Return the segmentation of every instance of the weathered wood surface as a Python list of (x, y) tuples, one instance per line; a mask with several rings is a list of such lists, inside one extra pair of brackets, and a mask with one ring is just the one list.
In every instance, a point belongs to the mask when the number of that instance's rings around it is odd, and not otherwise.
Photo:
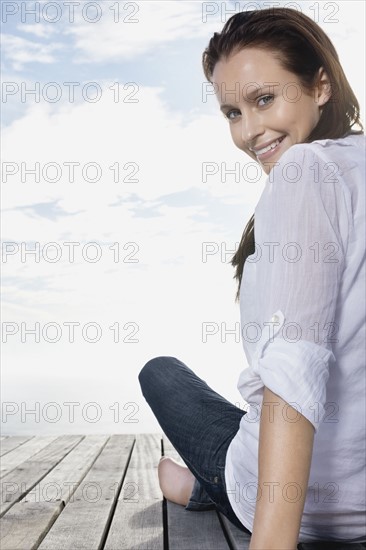
[[(112, 435), (14, 436), (0, 437), (2, 479), (0, 485), (1, 502), (0, 537), (0, 549), (5, 550), (168, 550), (245, 550), (249, 548), (250, 536), (239, 530), (220, 513), (214, 510), (195, 513), (164, 499), (159, 486), (157, 470), (161, 455), (170, 456), (185, 464), (164, 434), (139, 434), (134, 435)], [(298, 550), (365, 550), (366, 544), (321, 543), (299, 544)]]
[[(218, 513), (214, 510), (195, 512), (185, 510), (182, 506), (167, 501), (167, 532), (169, 544), (169, 548), (173, 548), (176, 550), (185, 550), (188, 548), (194, 550), (209, 550), (213, 549), (222, 550), (229, 550), (230, 548), (221, 525)], [(173, 458), (184, 466), (184, 462), (169, 441), (164, 435), (163, 442), (164, 456), (169, 456)], [(246, 550), (247, 546), (243, 546), (241, 550)]]
[(250, 539), (250, 535), (244, 532), (239, 529), (226, 518), (223, 514), (219, 513), (220, 516), (225, 528), (232, 547), (236, 549), (247, 550), (249, 549)]
[(43, 550), (53, 550), (57, 548), (87, 549), (92, 550), (102, 548), (113, 516), (117, 498), (121, 488), (122, 480), (126, 473), (133, 440), (133, 436), (113, 435), (109, 439), (87, 474), (67, 504), (59, 518), (52, 527), (39, 547)]
[(158, 462), (161, 456), (161, 435), (147, 434), (142, 436), (137, 434), (136, 439), (128, 469), (118, 501), (105, 545), (105, 550), (113, 550), (117, 549), (130, 550), (147, 549), (158, 550), (164, 548), (164, 532), (162, 507), (163, 497), (159, 485), (157, 471)]
[(26, 460), (2, 477), (3, 481), (0, 488), (1, 503), (0, 504), (0, 517), (27, 493), (33, 489), (33, 487), (69, 453), (71, 449), (77, 445), (82, 438), (82, 436), (67, 435), (59, 437), (44, 448)]
[(4, 454), (1, 458), (0, 479), (10, 472), (18, 466), (50, 444), (51, 442), (56, 440), (56, 436), (39, 436), (41, 437), (26, 438), (22, 444), (18, 443), (21, 439), (16, 437), (17, 441), (13, 443), (13, 438), (7, 438), (5, 442), (0, 444), (1, 449), (5, 448)]
[(32, 436), (20, 436), (6, 437), (2, 436), (0, 439), (1, 443), (0, 444), (0, 456), (2, 456), (11, 451), (15, 448), (21, 445), (25, 442), (31, 439)]
[[(10, 534), (2, 540), (4, 547), (23, 549), (37, 548), (40, 542), (49, 531), (52, 525), (71, 498), (77, 484), (79, 484), (87, 473), (106, 442), (107, 436), (94, 435), (85, 437), (74, 450), (61, 461), (58, 466), (53, 469), (28, 493), (18, 503), (14, 504), (10, 511), (3, 517), (3, 522)], [(9, 529), (16, 524), (17, 529)]]

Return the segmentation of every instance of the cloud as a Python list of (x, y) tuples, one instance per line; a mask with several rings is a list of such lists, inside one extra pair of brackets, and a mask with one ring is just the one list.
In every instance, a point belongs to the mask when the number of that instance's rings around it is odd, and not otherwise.
[(16, 28), (18, 31), (26, 33), (35, 35), (39, 38), (48, 38), (59, 31), (59, 28), (55, 24), (45, 23), (41, 23), (31, 24), (23, 23), (17, 25)]
[[(121, 3), (118, 23), (115, 23), (111, 12), (104, 11), (103, 16), (97, 23), (91, 24), (79, 17), (77, 22), (65, 28), (65, 33), (74, 38), (74, 46), (77, 54), (73, 62), (82, 63), (94, 63), (129, 60), (155, 51), (157, 47), (167, 46), (177, 41), (187, 41), (203, 36), (209, 36), (210, 32), (217, 29), (220, 19), (219, 11), (204, 23), (202, 19), (202, 2), (170, 1), (168, 2), (141, 2), (129, 3), (128, 9)], [(135, 6), (135, 12), (131, 12), (131, 6)]]
[[(155, 200), (162, 195), (169, 201), (169, 195), (195, 187), (211, 191), (215, 196), (223, 198), (241, 193), (246, 164), (255, 162), (233, 146), (227, 122), (218, 112), (214, 114), (198, 115), (187, 122), (183, 114), (177, 114), (167, 108), (161, 97), (161, 89), (150, 87), (139, 87), (138, 103), (115, 102), (112, 92), (102, 83), (103, 92), (99, 102), (93, 103), (84, 102), (76, 104), (30, 104), (26, 114), (4, 129), (3, 161), (15, 164), (16, 174), (7, 176), (6, 191), (7, 208), (45, 202), (45, 195), (49, 201), (59, 200), (59, 206), (68, 212), (88, 209), (97, 210), (115, 202), (118, 196), (131, 200), (134, 192), (142, 200)], [(225, 182), (221, 176), (222, 163), (230, 170), (236, 163), (238, 168), (236, 176), (228, 174)], [(253, 199), (256, 195), (255, 185), (261, 185), (259, 180), (252, 180), (248, 200)], [(210, 169), (214, 174), (208, 174), (206, 180), (202, 179), (203, 163), (210, 163)], [(37, 175), (28, 172), (36, 169), (36, 163), (38, 167)]]
[[(30, 253), (22, 263), (20, 249), (8, 256), (3, 273), (9, 278), (21, 273), (25, 284), (7, 286), (5, 296), (7, 317), (13, 319), (22, 314), (21, 306), (34, 310), (39, 319), (43, 319), (47, 308), (58, 319), (67, 316), (71, 307), (77, 320), (81, 314), (93, 318), (93, 311), (97, 311), (97, 319), (120, 316), (121, 306), (126, 320), (137, 318), (143, 323), (150, 323), (151, 308), (159, 309), (159, 295), (167, 290), (174, 294), (175, 280), (186, 283), (192, 270), (196, 278), (191, 290), (201, 308), (211, 300), (205, 280), (209, 266), (202, 263), (202, 243), (214, 241), (215, 255), (208, 260), (215, 262), (216, 277), (221, 277), (222, 289), (232, 287), (230, 266), (220, 264), (220, 248), (223, 241), (231, 251), (241, 235), (243, 227), (262, 188), (260, 180), (254, 184), (230, 178), (223, 184), (219, 172), (206, 182), (202, 182), (202, 162), (227, 163), (228, 167), (248, 159), (232, 145), (227, 122), (219, 115), (198, 115), (187, 122), (186, 118), (171, 111), (163, 101), (161, 88), (140, 87), (138, 103), (115, 103), (108, 87), (102, 83), (103, 93), (98, 103), (56, 104), (30, 104), (27, 113), (4, 129), (3, 161), (15, 163), (19, 171), (4, 183), (3, 208), (3, 241), (21, 243), (30, 251), (39, 243), (39, 263)], [(101, 178), (93, 183), (83, 178), (83, 170), (88, 163), (97, 163), (101, 169)], [(101, 258), (96, 264), (88, 260), (87, 246), (92, 241), (100, 246)], [(123, 168), (130, 162), (138, 164), (137, 183), (123, 181), (132, 170)], [(47, 281), (47, 287), (34, 294), (34, 280), (37, 276)], [(47, 248), (49, 242), (58, 244), (61, 259), (55, 264), (50, 259), (56, 252), (55, 247)], [(175, 297), (176, 307), (182, 311), (187, 307), (183, 293)], [(44, 170), (51, 163), (60, 167), (60, 180), (52, 182), (56, 170)], [(70, 181), (66, 163), (76, 162), (74, 182)], [(119, 181), (114, 180), (115, 172), (109, 168), (117, 162), (120, 167)], [(218, 309), (225, 304), (225, 290), (215, 301)], [(75, 261), (69, 262), (70, 242), (75, 243)], [(138, 311), (143, 301), (150, 304), (146, 311)], [(30, 172), (39, 166), (39, 180)], [(200, 295), (203, 284), (207, 295)], [(95, 172), (91, 169), (88, 173), (91, 179)]]
[(36, 42), (17, 36), (9, 34), (2, 34), (2, 43), (3, 53), (5, 61), (9, 61), (12, 66), (12, 70), (21, 71), (26, 63), (35, 63), (50, 64), (56, 61), (54, 54), (54, 52), (61, 50), (64, 46), (60, 43), (51, 43), (47, 44)]
[(65, 216), (77, 215), (77, 212), (71, 213), (67, 212), (59, 206), (59, 200), (54, 200), (54, 201), (38, 203), (33, 204), (29, 205), (20, 206), (9, 209), (4, 209), (4, 211), (11, 210), (16, 210), (23, 211), (26, 215), (37, 218), (41, 217), (45, 218), (49, 220), (56, 221), (61, 218)]

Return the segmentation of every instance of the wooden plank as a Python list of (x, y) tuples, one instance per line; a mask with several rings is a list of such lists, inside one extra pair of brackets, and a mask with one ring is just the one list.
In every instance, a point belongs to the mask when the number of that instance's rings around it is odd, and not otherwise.
[(163, 497), (159, 485), (157, 471), (158, 462), (161, 456), (161, 434), (136, 434), (136, 441), (113, 518), (107, 537), (104, 550), (146, 550), (162, 550), (164, 546), (163, 513)]
[[(216, 510), (202, 511), (197, 512), (185, 510), (183, 506), (167, 501), (167, 520), (169, 548), (176, 550), (185, 550), (188, 548), (191, 550), (228, 550), (229, 546), (227, 542)], [(184, 462), (169, 440), (164, 435), (163, 440), (164, 455), (174, 459), (185, 466)]]
[(224, 528), (226, 532), (232, 546), (236, 550), (248, 550), (251, 538), (251, 535), (242, 531), (238, 528), (231, 522), (230, 522), (226, 516), (219, 512), (220, 517), (223, 523)]
[(24, 443), (30, 440), (32, 436), (13, 436), (9, 437), (1, 437), (0, 454), (0, 456), (3, 456)]
[(169, 548), (173, 550), (207, 550), (229, 550), (229, 546), (226, 539), (218, 518), (217, 512), (213, 510), (195, 512), (186, 510), (183, 506), (167, 501), (168, 523), (168, 532)]
[(103, 547), (103, 543), (121, 486), (127, 466), (134, 440), (134, 435), (112, 435), (96, 460), (55, 522), (52, 527), (39, 546), (40, 550), (95, 550)]
[[(20, 548), (26, 550), (30, 550), (37, 547), (37, 545), (29, 545), (28, 536), (33, 540), (37, 537), (38, 529), (38, 520), (41, 524), (41, 528), (44, 528), (47, 520), (50, 526), (54, 523), (64, 507), (64, 503), (61, 500), (57, 502), (26, 502), (18, 503), (7, 512), (0, 520), (0, 548), (5, 550), (15, 550)], [(16, 524), (19, 519), (23, 521), (25, 517), (26, 524)], [(48, 528), (46, 524), (46, 533)]]
[(103, 435), (89, 435), (83, 440), (52, 470), (22, 499), (12, 507), (4, 517), (0, 519), (0, 547), (13, 550), (35, 550), (67, 503), (103, 448), (109, 436)]
[(0, 486), (0, 518), (8, 510), (28, 492), (56, 466), (72, 448), (79, 443), (83, 436), (72, 435), (66, 436), (59, 437), (46, 447), (14, 469), (2, 479)]
[(11, 451), (1, 458), (0, 479), (4, 477), (21, 464), (39, 452), (57, 439), (57, 436), (41, 436), (37, 437), (34, 437)]

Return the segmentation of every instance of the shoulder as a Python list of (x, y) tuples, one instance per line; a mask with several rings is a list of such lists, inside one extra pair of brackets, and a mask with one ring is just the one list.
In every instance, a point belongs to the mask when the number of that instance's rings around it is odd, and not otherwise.
[(324, 201), (328, 203), (330, 208), (336, 208), (335, 202), (345, 203), (349, 218), (352, 217), (353, 204), (358, 204), (365, 193), (365, 160), (366, 136), (362, 134), (351, 134), (344, 138), (317, 140), (310, 143), (303, 143), (295, 144), (285, 151), (278, 161), (273, 166), (265, 181), (264, 188), (255, 209), (255, 214), (263, 208), (266, 212), (275, 205), (293, 205), (295, 201), (303, 204)]
[(312, 180), (315, 182), (323, 181), (336, 183), (341, 179), (345, 177), (352, 171), (356, 170), (365, 173), (365, 167), (366, 136), (362, 134), (350, 134), (344, 138), (316, 140), (310, 143), (301, 143), (293, 145), (284, 153), (276, 164), (272, 169), (268, 177), (268, 181), (275, 180), (283, 180), (288, 183), (292, 181), (304, 181), (308, 182)]

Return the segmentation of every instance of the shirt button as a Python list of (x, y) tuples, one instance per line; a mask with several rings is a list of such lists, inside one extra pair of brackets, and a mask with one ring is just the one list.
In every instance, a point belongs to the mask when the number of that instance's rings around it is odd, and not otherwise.
[(279, 316), (277, 315), (273, 315), (271, 319), (271, 322), (276, 323), (280, 322), (279, 321)]
[(214, 483), (218, 483), (218, 476), (215, 476), (214, 479)]

